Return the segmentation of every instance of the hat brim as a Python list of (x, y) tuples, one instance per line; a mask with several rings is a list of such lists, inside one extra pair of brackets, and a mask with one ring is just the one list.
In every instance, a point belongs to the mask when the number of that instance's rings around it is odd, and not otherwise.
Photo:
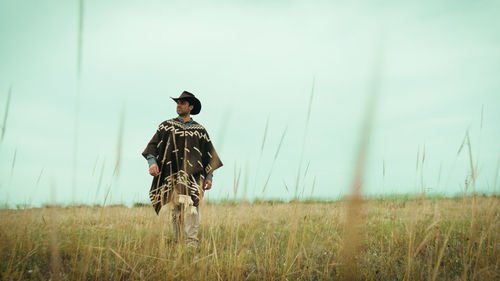
[(174, 100), (176, 102), (179, 100), (185, 100), (189, 101), (192, 106), (193, 104), (193, 110), (191, 110), (190, 114), (193, 115), (198, 115), (201, 110), (201, 102), (195, 97), (189, 97), (175, 98), (171, 97), (173, 101)]

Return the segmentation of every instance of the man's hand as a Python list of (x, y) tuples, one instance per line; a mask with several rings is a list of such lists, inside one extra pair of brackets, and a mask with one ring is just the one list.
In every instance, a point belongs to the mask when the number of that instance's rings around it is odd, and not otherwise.
[(149, 167), (149, 171), (150, 175), (154, 176), (154, 177), (158, 176), (159, 172), (159, 168), (157, 164), (154, 164)]
[(210, 190), (212, 185), (212, 181), (208, 180), (205, 180), (204, 185), (204, 190)]

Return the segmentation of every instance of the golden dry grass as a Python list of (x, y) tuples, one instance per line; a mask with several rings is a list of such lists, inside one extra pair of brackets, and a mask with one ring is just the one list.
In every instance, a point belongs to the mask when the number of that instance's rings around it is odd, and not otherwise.
[[(200, 280), (330, 280), (340, 278), (344, 264), (341, 257), (346, 202), (312, 203), (204, 204), (201, 210), (200, 242), (198, 250), (171, 242), (171, 229), (165, 217), (157, 217), (151, 207), (126, 208), (122, 206), (105, 207), (101, 219), (101, 209), (88, 207), (50, 207), (35, 209), (0, 211), (0, 272), (2, 280), (57, 280), (170, 280), (177, 279)], [(464, 197), (466, 198), (413, 200), (369, 200), (364, 202), (359, 230), (359, 251), (355, 256), (357, 280), (499, 280), (500, 247), (499, 199), (495, 197)]]

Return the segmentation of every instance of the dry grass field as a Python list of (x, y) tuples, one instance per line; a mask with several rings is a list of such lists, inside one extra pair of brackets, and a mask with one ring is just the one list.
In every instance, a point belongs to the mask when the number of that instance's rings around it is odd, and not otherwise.
[[(0, 272), (2, 280), (246, 280), (326, 280), (349, 279), (368, 280), (500, 280), (500, 243), (499, 198), (474, 196), (461, 198), (405, 199), (366, 200), (358, 205), (361, 211), (359, 231), (354, 266), (343, 263), (343, 249), (350, 238), (343, 236), (350, 223), (345, 221), (346, 201), (331, 202), (204, 204), (201, 209), (200, 245), (196, 250), (171, 241), (172, 232), (166, 216), (156, 216), (151, 206), (128, 208), (123, 206), (95, 207), (49, 207), (34, 209), (0, 211)], [(346, 274), (346, 268), (356, 271)]]

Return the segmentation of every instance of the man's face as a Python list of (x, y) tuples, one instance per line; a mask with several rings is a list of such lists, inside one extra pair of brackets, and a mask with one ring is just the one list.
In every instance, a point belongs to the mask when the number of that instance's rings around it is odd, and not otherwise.
[(179, 115), (180, 116), (185, 116), (189, 114), (194, 107), (193, 105), (190, 105), (188, 101), (182, 99), (177, 101), (177, 112)]

